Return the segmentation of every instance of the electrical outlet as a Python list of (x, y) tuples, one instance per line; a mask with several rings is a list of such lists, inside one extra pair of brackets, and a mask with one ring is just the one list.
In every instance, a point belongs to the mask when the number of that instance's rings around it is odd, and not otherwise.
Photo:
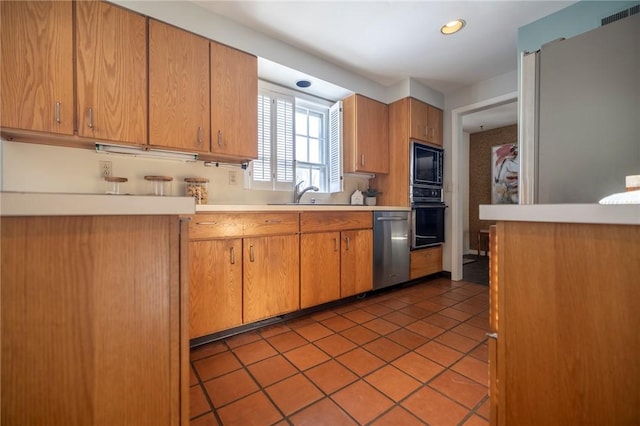
[(108, 177), (112, 176), (112, 162), (108, 160), (100, 160), (99, 163), (99, 168), (100, 176), (103, 177)]
[(237, 185), (237, 171), (232, 170), (230, 171), (229, 172), (229, 185)]

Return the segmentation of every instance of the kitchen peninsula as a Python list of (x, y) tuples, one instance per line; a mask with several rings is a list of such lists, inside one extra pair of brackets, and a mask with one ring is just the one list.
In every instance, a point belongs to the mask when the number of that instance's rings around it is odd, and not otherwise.
[[(4, 192), (0, 193), (2, 270), (1, 275), (2, 424), (84, 425), (89, 424), (155, 425), (188, 425), (188, 360), (190, 320), (214, 321), (213, 329), (191, 330), (195, 336), (238, 325), (226, 309), (237, 307), (244, 309), (239, 321), (247, 323), (369, 290), (371, 285), (371, 212), (377, 210), (409, 210), (405, 207), (330, 205), (195, 205), (193, 197), (166, 197), (123, 195)], [(211, 276), (228, 278), (224, 289), (245, 281), (244, 303), (237, 305), (217, 298), (211, 303), (199, 291), (198, 271), (209, 272), (197, 265), (189, 278), (189, 263), (212, 265), (218, 248), (231, 244), (234, 264), (217, 270)], [(349, 262), (349, 279), (335, 279), (333, 293), (315, 285), (319, 253), (334, 255), (334, 244), (343, 245), (346, 251), (337, 250), (339, 263)], [(323, 234), (339, 236), (338, 243), (331, 239), (330, 249), (318, 252), (315, 237)], [(283, 283), (293, 283), (292, 294), (268, 290)], [(211, 224), (213, 218), (227, 217), (221, 230)], [(362, 270), (367, 288), (346, 285), (357, 282)], [(243, 267), (243, 276), (223, 275), (237, 273), (237, 266)], [(228, 249), (219, 253), (228, 261)], [(199, 221), (209, 221), (208, 226), (198, 226)], [(324, 268), (325, 275), (335, 271)], [(245, 245), (233, 246), (244, 239)], [(291, 247), (291, 251), (274, 249)]]
[(490, 322), (494, 339), (489, 339), (491, 418), (493, 425), (635, 424), (640, 416), (640, 365), (636, 359), (640, 350), (640, 311), (637, 305), (640, 298), (640, 205), (490, 205), (480, 206), (480, 219), (497, 221), (491, 244), (491, 273)]
[(186, 255), (186, 225), (179, 217), (194, 212), (194, 198), (181, 197), (119, 196), (94, 194), (0, 193), (1, 223), (1, 386), (2, 402), (0, 423), (8, 425), (44, 424), (53, 425), (189, 425), (188, 384), (189, 380), (187, 326), (188, 279), (180, 266)]

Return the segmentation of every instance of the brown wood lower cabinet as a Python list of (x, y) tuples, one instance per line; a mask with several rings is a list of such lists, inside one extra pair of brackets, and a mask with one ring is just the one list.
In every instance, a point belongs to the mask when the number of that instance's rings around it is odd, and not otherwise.
[(299, 221), (297, 212), (279, 213), (204, 213), (191, 216), (190, 226), (190, 258), (189, 262), (190, 280), (190, 338), (197, 338), (263, 319), (294, 311), (299, 309)]
[(299, 235), (278, 235), (272, 236), (244, 238), (243, 259), (244, 274), (243, 287), (243, 314), (244, 322), (248, 323), (294, 311), (300, 309), (299, 298)]
[(228, 238), (202, 241), (193, 241), (189, 242), (190, 280), (189, 311), (190, 321), (190, 337), (195, 338), (243, 324), (242, 307), (242, 238)]
[(498, 222), (491, 249), (491, 265), (498, 268), (491, 271), (491, 329), (497, 333), (496, 347), (489, 359), (496, 364), (490, 368), (491, 410), (491, 424), (496, 425), (637, 425), (640, 418), (640, 364), (637, 357), (640, 352), (640, 310), (637, 305), (640, 300), (640, 225), (628, 225), (513, 222)]
[(203, 213), (192, 215), (189, 223), (190, 339), (198, 338), (232, 328), (372, 290), (373, 233), (371, 212), (311, 212)]
[[(301, 216), (300, 279), (300, 292), (301, 308), (306, 308), (372, 290), (373, 282), (372, 269), (373, 253), (372, 212), (302, 212)], [(330, 232), (317, 232), (321, 230)]]
[(341, 297), (346, 297), (366, 292), (372, 290), (373, 282), (373, 231), (370, 229), (343, 231), (342, 234), (341, 273)]
[(341, 232), (302, 234), (300, 238), (301, 284), (301, 309), (340, 299), (341, 287), (340, 265), (341, 261)]
[(442, 271), (442, 246), (436, 246), (434, 247), (411, 251), (410, 258), (410, 279), (414, 279)]
[(1, 425), (115, 425), (188, 425), (188, 344), (184, 317), (186, 306), (186, 278), (179, 265), (186, 249), (186, 226), (181, 234), (179, 217), (175, 216), (81, 216), (77, 217), (1, 217), (1, 369)]

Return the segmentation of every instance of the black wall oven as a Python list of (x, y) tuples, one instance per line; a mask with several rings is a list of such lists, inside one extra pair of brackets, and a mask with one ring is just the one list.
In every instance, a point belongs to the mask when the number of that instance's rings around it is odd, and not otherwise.
[(443, 203), (425, 203), (423, 204), (413, 204), (411, 214), (411, 249), (417, 249), (440, 244), (445, 242), (445, 221), (444, 223), (446, 205)]
[(411, 216), (411, 249), (418, 249), (445, 243), (444, 227), (445, 213), (446, 206), (443, 201), (442, 191), (443, 181), (443, 150), (438, 148), (411, 141), (411, 205), (412, 209)]

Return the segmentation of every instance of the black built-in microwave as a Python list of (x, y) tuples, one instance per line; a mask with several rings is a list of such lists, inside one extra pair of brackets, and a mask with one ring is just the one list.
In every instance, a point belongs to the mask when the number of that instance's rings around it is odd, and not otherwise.
[(411, 184), (415, 186), (423, 185), (439, 187), (443, 186), (443, 149), (438, 148), (413, 141), (411, 143)]

